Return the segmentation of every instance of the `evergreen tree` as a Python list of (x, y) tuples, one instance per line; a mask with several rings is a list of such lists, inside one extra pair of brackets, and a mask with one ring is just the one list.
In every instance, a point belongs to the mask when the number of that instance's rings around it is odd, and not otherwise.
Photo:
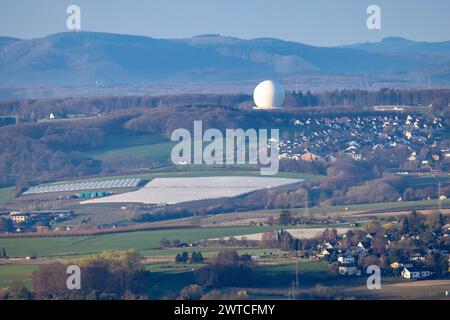
[(409, 231), (409, 223), (407, 217), (405, 216), (402, 221), (402, 234), (407, 234)]
[(279, 220), (281, 225), (288, 225), (292, 223), (293, 219), (292, 214), (290, 210), (282, 210), (281, 214), (280, 215)]
[(187, 263), (189, 259), (189, 255), (188, 252), (184, 251), (183, 251), (181, 255), (181, 262), (183, 263)]
[(201, 252), (198, 252), (198, 253), (194, 251), (191, 256), (191, 262), (194, 263), (203, 263), (204, 259)]
[(188, 252), (185, 251), (180, 254), (177, 254), (175, 258), (175, 262), (178, 263), (187, 263), (189, 259), (189, 255)]

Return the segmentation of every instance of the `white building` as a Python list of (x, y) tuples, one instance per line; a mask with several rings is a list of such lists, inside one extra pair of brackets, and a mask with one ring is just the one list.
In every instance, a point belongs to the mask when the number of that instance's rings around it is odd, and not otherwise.
[(421, 270), (413, 268), (404, 268), (401, 273), (401, 275), (403, 278), (410, 279), (419, 279), (426, 278), (432, 275), (432, 272), (428, 270)]
[(355, 257), (354, 257), (350, 255), (343, 255), (338, 257), (338, 261), (344, 264), (351, 264), (355, 262)]
[(354, 266), (349, 266), (341, 265), (343, 266), (339, 266), (339, 274), (342, 275), (355, 276), (359, 276), (361, 275), (361, 271), (358, 267)]

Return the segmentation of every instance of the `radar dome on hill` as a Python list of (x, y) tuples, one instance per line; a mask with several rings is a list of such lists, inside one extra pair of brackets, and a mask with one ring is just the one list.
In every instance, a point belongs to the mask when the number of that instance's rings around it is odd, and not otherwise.
[(282, 106), (284, 101), (285, 96), (285, 92), (282, 86), (278, 83), (270, 80), (267, 80), (262, 82), (255, 88), (253, 96), (254, 100), (256, 106), (255, 109), (269, 109), (278, 108)]

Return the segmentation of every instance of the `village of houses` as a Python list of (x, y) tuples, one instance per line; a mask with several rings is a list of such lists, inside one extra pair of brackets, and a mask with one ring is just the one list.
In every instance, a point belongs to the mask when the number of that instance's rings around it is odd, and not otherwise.
[(322, 116), (314, 118), (310, 117), (303, 119), (292, 119), (291, 122), (296, 129), (291, 135), (282, 137), (280, 141), (280, 158), (311, 161), (335, 161), (338, 152), (344, 153), (354, 160), (366, 160), (378, 150), (406, 146), (410, 152), (405, 167), (412, 171), (450, 160), (450, 147), (442, 144), (446, 129), (443, 120), (437, 117), (429, 118), (422, 115), (389, 113), (387, 114), (367, 113), (363, 114), (343, 117), (330, 117)]
[[(446, 145), (442, 145), (443, 135), (447, 129), (443, 119), (436, 117), (427, 117), (421, 114), (407, 113), (403, 107), (374, 106), (372, 112), (341, 117), (322, 116), (318, 117), (310, 117), (303, 119), (291, 119), (291, 123), (296, 129), (293, 136), (283, 137), (280, 141), (280, 158), (310, 161), (335, 161), (337, 152), (343, 152), (354, 160), (367, 160), (375, 151), (405, 145), (410, 151), (408, 162), (405, 166), (411, 168), (411, 172), (418, 171), (424, 168), (428, 169), (431, 164), (437, 164), (450, 161), (450, 148)], [(83, 114), (71, 115), (63, 115), (56, 113), (50, 113), (47, 120), (91, 118), (102, 114), (88, 115)], [(402, 171), (403, 175), (409, 171)]]
[[(369, 254), (371, 249), (370, 234), (367, 234), (368, 239), (365, 241), (360, 241), (356, 247), (347, 247), (343, 249), (333, 242), (326, 242), (322, 245), (325, 247), (317, 256), (321, 259), (327, 261), (333, 254), (337, 253), (338, 273), (344, 276), (362, 276), (362, 268), (357, 265), (357, 260), (360, 255), (365, 256)], [(395, 261), (389, 264), (389, 265), (393, 272), (400, 270), (400, 276), (407, 279), (414, 279), (412, 280), (427, 278), (433, 275), (433, 271), (426, 268), (416, 267), (416, 262), (425, 260), (426, 256), (427, 255), (418, 253), (411, 255), (409, 260), (406, 262)]]
[[(450, 275), (450, 224), (446, 215), (435, 212), (429, 216), (413, 211), (405, 216), (391, 217), (387, 220), (375, 218), (369, 219), (365, 223), (340, 220), (327, 221), (342, 225), (334, 229), (320, 227), (317, 232), (305, 232), (313, 229), (298, 229), (288, 226), (284, 229), (252, 235), (204, 240), (192, 246), (211, 246), (215, 247), (219, 245), (230, 246), (273, 248), (280, 248), (282, 253), (267, 252), (251, 256), (251, 260), (259, 264), (276, 264), (280, 261), (292, 260), (297, 261), (321, 262), (328, 265), (328, 272), (344, 277), (356, 277), (365, 276), (368, 267), (374, 265), (380, 267), (383, 276), (413, 280), (432, 279), (447, 279)], [(350, 227), (343, 227), (344, 223)]]
[(396, 232), (384, 231), (382, 235), (378, 236), (379, 231), (368, 233), (350, 231), (340, 236), (335, 233), (336, 236), (329, 240), (322, 240), (316, 245), (310, 258), (326, 262), (330, 265), (330, 270), (344, 276), (361, 276), (365, 274), (365, 269), (371, 264), (379, 266), (384, 274), (415, 280), (436, 277), (448, 276), (450, 269), (450, 224), (445, 224), (441, 229), (430, 234), (409, 232), (401, 234)]

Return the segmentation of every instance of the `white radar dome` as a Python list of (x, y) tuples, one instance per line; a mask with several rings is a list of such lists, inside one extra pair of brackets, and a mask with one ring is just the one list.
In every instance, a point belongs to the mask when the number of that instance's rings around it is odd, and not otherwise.
[(285, 96), (285, 92), (282, 86), (278, 83), (270, 80), (266, 80), (258, 84), (254, 91), (253, 97), (257, 109), (267, 109), (278, 108), (282, 106), (284, 101)]

